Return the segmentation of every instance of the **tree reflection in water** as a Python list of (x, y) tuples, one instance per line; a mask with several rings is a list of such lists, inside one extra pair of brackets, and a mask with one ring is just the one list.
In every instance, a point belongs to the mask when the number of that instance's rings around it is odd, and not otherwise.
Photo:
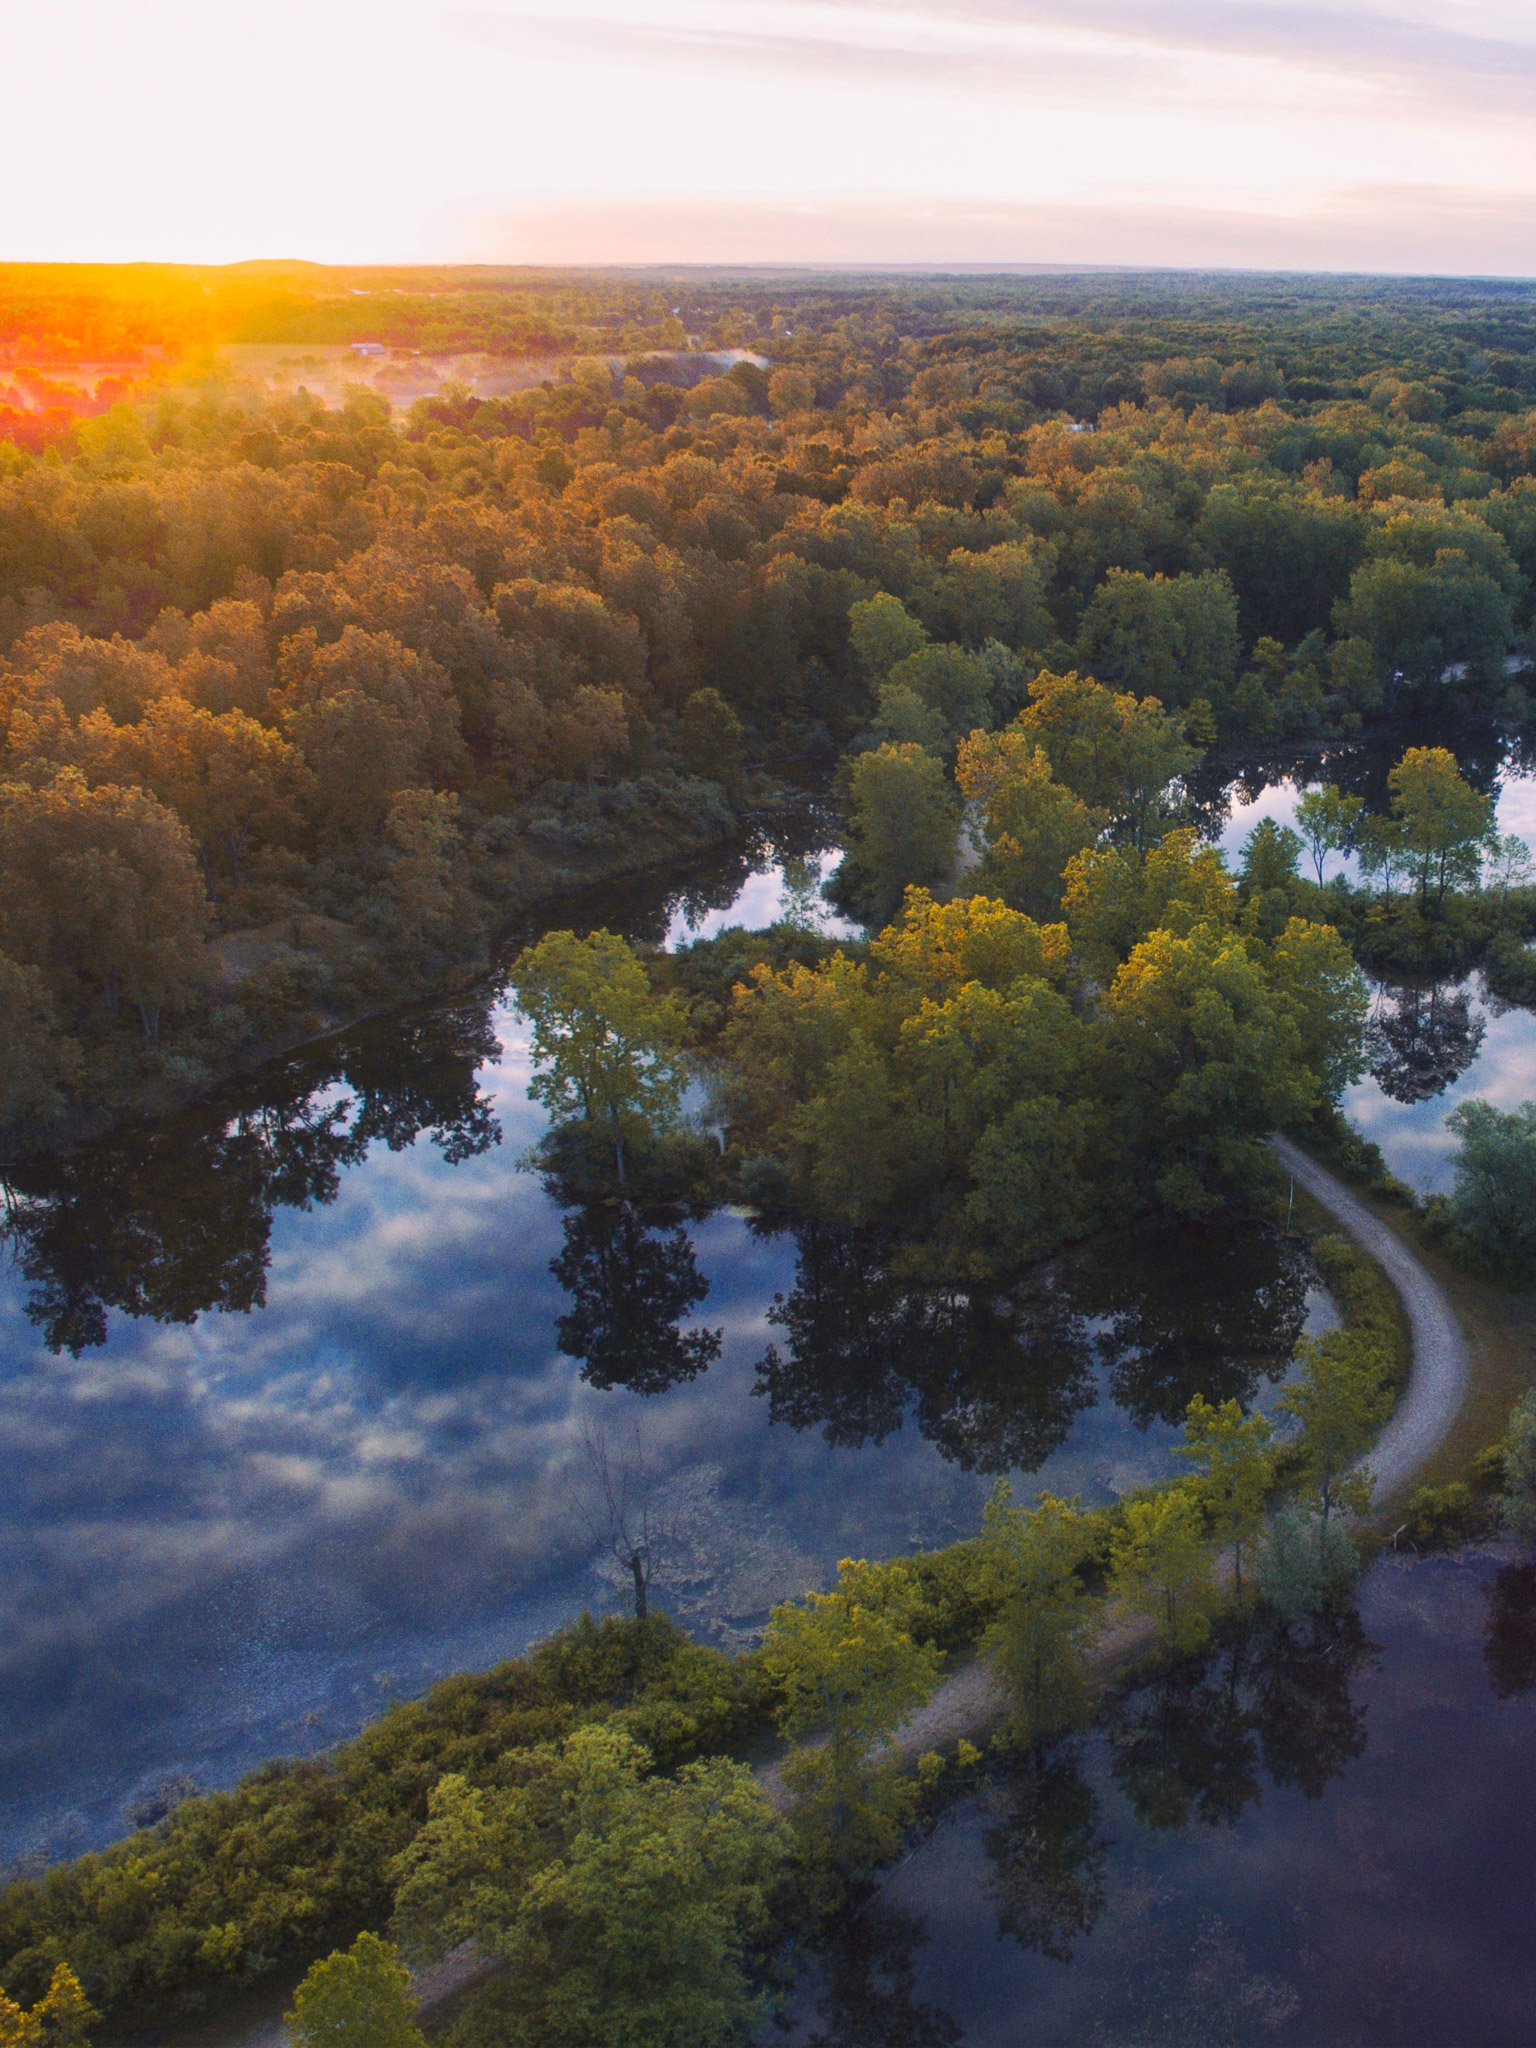
[(1145, 1226), (1104, 1237), (1024, 1276), (1008, 1289), (967, 1290), (918, 1287), (900, 1275), (894, 1240), (806, 1224), (797, 1229), (797, 1286), (768, 1312), (785, 1341), (770, 1347), (759, 1365), (757, 1391), (769, 1400), (772, 1419), (799, 1429), (819, 1427), (828, 1443), (842, 1448), (882, 1442), (911, 1415), (921, 1433), (964, 1469), (991, 1472), (1035, 1469), (1063, 1445), (1077, 1416), (1097, 1401), (1095, 1367), (1108, 1369), (1110, 1393), (1138, 1425), (1181, 1420), (1193, 1394), (1252, 1402), (1263, 1380), (1283, 1373), (1302, 1329), (1315, 1270), (1303, 1246), (1254, 1222), (1231, 1218), (1210, 1227)]
[(1075, 1941), (1090, 1932), (1105, 1907), (1105, 1864), (1110, 1844), (1101, 1829), (1099, 1798), (1082, 1773), (1082, 1743), (1072, 1738), (1047, 1751), (1033, 1750), (1018, 1760), (993, 1790), (992, 1805), (997, 1817), (983, 1839), (992, 1870), (987, 1892), (996, 1904), (999, 1934), (1010, 1935), (1020, 1946), (1061, 1962), (1072, 1961)]
[(1492, 1689), (1500, 1699), (1513, 1699), (1536, 1687), (1536, 1565), (1524, 1563), (1502, 1567), (1492, 1585), (1484, 1649), (1485, 1664)]
[(695, 1376), (719, 1356), (722, 1338), (720, 1330), (681, 1331), (678, 1324), (708, 1295), (709, 1283), (698, 1271), (691, 1240), (672, 1210), (644, 1210), (625, 1198), (580, 1207), (564, 1218), (565, 1249), (551, 1264), (551, 1271), (572, 1297), (573, 1307), (556, 1321), (557, 1339), (563, 1354), (584, 1361), (584, 1378), (601, 1389), (623, 1386), (651, 1396)]
[(1303, 1624), (1288, 1624), (1267, 1613), (1253, 1618), (1203, 1655), (1170, 1663), (1149, 1682), (1121, 1691), (1112, 1699), (1105, 1723), (1112, 1769), (1139, 1820), (1158, 1829), (1180, 1828), (1195, 1820), (1207, 1825), (1230, 1825), (1261, 1796), (1263, 1775), (1314, 1800), (1366, 1746), (1364, 1715), (1353, 1699), (1353, 1683), (1379, 1655), (1353, 1609), (1324, 1611)]
[(915, 1999), (916, 1954), (930, 1940), (920, 1920), (872, 1894), (856, 1900), (822, 1929), (813, 1960), (819, 1980), (814, 2010), (817, 2024), (806, 2038), (806, 2048), (957, 2048), (963, 2032), (948, 2012)]
[(1437, 1096), (1469, 1069), (1477, 1057), (1486, 1029), (1486, 1019), (1472, 1011), (1472, 997), (1468, 989), (1433, 984), (1425, 986), (1401, 986), (1379, 990), (1366, 1033), (1366, 1048), (1374, 1078), (1388, 1098), (1403, 1103), (1423, 1102)]
[(248, 1312), (264, 1303), (272, 1218), (277, 1207), (312, 1208), (335, 1200), (342, 1174), (379, 1141), (400, 1152), (426, 1131), (446, 1159), (456, 1164), (500, 1142), (500, 1128), (477, 1087), (476, 1070), (499, 1053), (486, 1006), (476, 1004), (397, 1021), (301, 1052), (263, 1070), (260, 1082), (232, 1087), (178, 1116), (121, 1131), (57, 1157), (35, 1157), (5, 1171), (3, 1234), (31, 1291), (25, 1311), (54, 1353), (104, 1344), (110, 1309), (165, 1323), (189, 1323), (206, 1310)]

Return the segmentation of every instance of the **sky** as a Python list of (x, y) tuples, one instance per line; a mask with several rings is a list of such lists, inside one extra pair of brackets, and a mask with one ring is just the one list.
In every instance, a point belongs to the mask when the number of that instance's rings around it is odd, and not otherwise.
[(11, 85), (0, 141), (6, 205), (0, 260), (229, 260), (279, 256), (327, 261), (973, 263), (1193, 265), (1528, 275), (1536, 271), (1536, 7), (1528, 0), (855, 0), (534, 0), (440, 5), (401, 0), (9, 0), (0, 11), (0, 62)]

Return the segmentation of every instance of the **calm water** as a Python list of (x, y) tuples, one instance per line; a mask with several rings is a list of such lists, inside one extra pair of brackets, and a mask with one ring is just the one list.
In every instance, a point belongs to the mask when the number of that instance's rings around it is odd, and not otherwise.
[[(1270, 1401), (1297, 1333), (1330, 1314), (1298, 1252), (1253, 1229), (1137, 1233), (1064, 1259), (1012, 1302), (916, 1299), (887, 1276), (877, 1245), (758, 1235), (743, 1215), (656, 1213), (630, 1233), (558, 1201), (519, 1163), (544, 1126), (527, 1097), (527, 1043), (515, 1012), (492, 998), (375, 1025), (282, 1061), (196, 1110), (14, 1176), (10, 1263), (0, 1280), (0, 1854), (59, 1854), (113, 1836), (167, 1775), (223, 1784), (267, 1756), (325, 1746), (441, 1673), (514, 1653), (585, 1606), (617, 1607), (624, 1589), (603, 1544), (594, 1453), (630, 1469), (670, 1532), (657, 1598), (697, 1632), (728, 1645), (750, 1638), (771, 1603), (826, 1580), (840, 1555), (888, 1554), (970, 1533), (996, 1474), (1101, 1499), (1171, 1470), (1175, 1425), (1193, 1391)], [(668, 943), (805, 906), (827, 861), (812, 822), (667, 884), (612, 890), (566, 906), (559, 920)], [(1472, 994), (1466, 1014), (1430, 1031), (1456, 1092), (1536, 1095), (1536, 1038), (1526, 1012), (1480, 1021)], [(1367, 1082), (1351, 1106), (1396, 1166), (1426, 1186), (1443, 1170), (1443, 1095), (1406, 1103)], [(1295, 798), (1236, 789), (1238, 843), (1259, 805)], [(1395, 1057), (1423, 1081), (1412, 1018)], [(1506, 778), (1501, 804), (1516, 814), (1532, 786)]]
[[(1381, 1147), (1392, 1170), (1421, 1193), (1449, 1192), (1453, 1178), (1444, 1115), (1458, 1101), (1475, 1094), (1509, 1110), (1536, 1096), (1536, 1013), (1500, 1003), (1474, 974), (1462, 983), (1375, 989), (1371, 1024), (1376, 1071), (1347, 1092), (1344, 1107), (1358, 1128)], [(1449, 733), (1433, 731), (1341, 750), (1265, 782), (1262, 773), (1220, 792), (1226, 814), (1216, 832), (1234, 870), (1251, 829), (1265, 816), (1290, 824), (1300, 794), (1327, 781), (1365, 798), (1370, 809), (1386, 813), (1390, 799), (1385, 777), (1406, 744), (1446, 744), (1457, 753), (1464, 773), (1496, 801), (1499, 831), (1521, 835), (1536, 849), (1536, 776), (1526, 760), (1527, 738), (1459, 730)], [(1329, 854), (1324, 879), (1355, 872), (1353, 858)]]
[[(516, 1652), (586, 1606), (617, 1607), (627, 1587), (603, 1546), (596, 1452), (650, 1491), (668, 1536), (656, 1597), (695, 1631), (726, 1644), (749, 1639), (773, 1602), (827, 1581), (840, 1556), (889, 1554), (970, 1534), (998, 1473), (1103, 1498), (1164, 1472), (1191, 1392), (1271, 1399), (1298, 1331), (1331, 1313), (1299, 1251), (1254, 1228), (1142, 1233), (1065, 1259), (1013, 1302), (918, 1299), (888, 1277), (878, 1247), (828, 1236), (763, 1238), (741, 1214), (652, 1214), (643, 1230), (616, 1229), (610, 1212), (563, 1208), (520, 1162), (545, 1126), (529, 1099), (526, 1035), (514, 1010), (497, 1000), (382, 1023), (284, 1061), (190, 1113), (14, 1175), (10, 1269), (0, 1275), (0, 1437), (9, 1483), (0, 1499), (0, 1855), (57, 1854), (115, 1835), (168, 1775), (215, 1786), (268, 1756), (324, 1746), (438, 1675)], [(574, 923), (605, 921), (652, 940), (773, 919), (786, 900), (782, 847), (674, 887), (615, 893), (569, 907)], [(791, 872), (803, 902), (817, 865)]]
[(1060, 1751), (1043, 1770), (1004, 1775), (954, 1809), (841, 1938), (801, 1995), (791, 2040), (876, 2041), (891, 2048), (1241, 2048), (1524, 2048), (1536, 2034), (1536, 1807), (1529, 1797), (1536, 1747), (1536, 1568), (1487, 1554), (1409, 1562), (1386, 1558), (1363, 1581), (1357, 1614), (1283, 1632), (1260, 1629), (1244, 1644), (1121, 1699), (1091, 1738)]

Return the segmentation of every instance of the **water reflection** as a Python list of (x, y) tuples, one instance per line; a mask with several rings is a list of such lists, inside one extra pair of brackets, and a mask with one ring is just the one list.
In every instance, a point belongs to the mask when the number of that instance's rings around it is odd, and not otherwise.
[[(1530, 2039), (1529, 1880), (1536, 1826), (1526, 1792), (1536, 1740), (1532, 1645), (1536, 1571), (1527, 1561), (1476, 1555), (1411, 1562), (1385, 1557), (1371, 1570), (1354, 1609), (1289, 1628), (1269, 1622), (1117, 1695), (1108, 1724), (1034, 1764), (1023, 1760), (952, 1811), (879, 1892), (884, 1928), (911, 1932), (906, 1968), (887, 1954), (881, 1988), (899, 1980), (907, 2009), (949, 2015), (969, 2048), (1083, 2048), (1207, 2048), (1275, 2042), (1298, 2048), (1522, 2047)], [(792, 2017), (791, 2040), (808, 2041), (827, 1987), (812, 1973)], [(843, 1976), (844, 2039), (877, 2040), (878, 2022), (850, 2011), (855, 1989)]]
[(1471, 987), (1438, 983), (1426, 985), (1384, 985), (1378, 988), (1367, 1027), (1366, 1049), (1372, 1075), (1388, 1099), (1405, 1104), (1424, 1102), (1441, 1094), (1471, 1068), (1478, 1057), (1487, 1028), (1485, 1017), (1474, 1008)]
[(344, 1171), (360, 1163), (377, 1140), (399, 1153), (426, 1133), (448, 1164), (462, 1163), (500, 1143), (500, 1127), (478, 1088), (477, 1069), (500, 1053), (486, 1005), (406, 1018), (386, 1037), (378, 1031), (293, 1057), (248, 1084), (176, 1118), (131, 1128), (62, 1156), (31, 1159), (6, 1171), (3, 1235), (30, 1290), (24, 1311), (52, 1352), (79, 1353), (106, 1342), (109, 1309), (161, 1323), (191, 1323), (205, 1310), (246, 1314), (265, 1304), (273, 1211), (282, 1207), (305, 1210), (335, 1201)]
[(1301, 1242), (1251, 1220), (1227, 1218), (1217, 1227), (1151, 1223), (1094, 1241), (1026, 1274), (1004, 1292), (914, 1288), (893, 1265), (898, 1245), (875, 1234), (803, 1224), (796, 1232), (796, 1285), (768, 1311), (783, 1340), (769, 1346), (757, 1374), (773, 1420), (801, 1430), (819, 1427), (829, 1445), (879, 1444), (910, 1416), (920, 1431), (967, 1471), (1035, 1471), (1063, 1447), (1079, 1417), (1105, 1396), (1139, 1430), (1181, 1424), (1193, 1393), (1250, 1404), (1284, 1373), (1316, 1300), (1317, 1270)]

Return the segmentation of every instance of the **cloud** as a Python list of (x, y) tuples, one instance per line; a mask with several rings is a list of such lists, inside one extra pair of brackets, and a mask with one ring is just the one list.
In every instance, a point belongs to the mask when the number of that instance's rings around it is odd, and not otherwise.
[[(1292, 91), (1314, 90), (1324, 77), (1358, 97), (1386, 95), (1408, 112), (1434, 106), (1529, 116), (1536, 87), (1536, 41), (1470, 30), (1402, 11), (1211, 0), (975, 0), (937, 7), (932, 0), (787, 0), (738, 8), (736, 26), (714, 9), (697, 14), (684, 2), (616, 13), (471, 10), (453, 17), (467, 32), (498, 45), (526, 48), (529, 42), (674, 64), (684, 61), (918, 88), (1099, 95), (1107, 91), (1142, 100), (1175, 102), (1204, 97), (1208, 64), (1286, 67), (1297, 74)], [(1265, 89), (1271, 97), (1281, 88), (1272, 76)]]
[(1340, 190), (1308, 210), (1092, 204), (1076, 205), (910, 199), (881, 202), (712, 201), (690, 195), (613, 204), (576, 202), (480, 212), (464, 218), (457, 238), (478, 260), (542, 264), (900, 266), (1091, 266), (1305, 270), (1462, 275), (1530, 275), (1536, 239), (1536, 194), (1382, 185)]

